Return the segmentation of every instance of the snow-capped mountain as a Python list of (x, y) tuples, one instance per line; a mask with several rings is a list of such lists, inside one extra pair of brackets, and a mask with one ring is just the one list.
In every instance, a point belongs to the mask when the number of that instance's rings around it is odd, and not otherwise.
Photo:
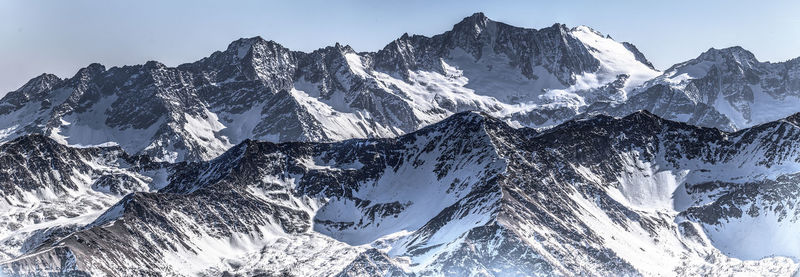
[(0, 260), (7, 260), (20, 255), (51, 239), (55, 239), (74, 231), (93, 220), (106, 209), (110, 207), (125, 195), (133, 191), (145, 191), (158, 189), (165, 184), (167, 174), (165, 169), (161, 164), (152, 162), (146, 157), (136, 157), (128, 155), (118, 147), (73, 148), (62, 145), (49, 138), (39, 135), (28, 135), (0, 145), (0, 200)]
[(480, 110), (508, 120), (518, 126), (552, 126), (579, 114), (585, 106), (598, 101), (624, 101), (630, 90), (660, 74), (632, 44), (617, 42), (585, 26), (570, 29), (560, 24), (538, 30), (516, 27), (490, 20), (481, 13), (476, 13), (455, 25), (450, 31), (432, 37), (403, 35), (377, 52), (357, 52), (348, 46), (336, 45), (307, 53), (292, 51), (276, 43), (258, 37), (234, 41), (227, 48), (197, 62), (171, 67), (153, 61), (142, 65), (107, 68), (94, 63), (64, 81), (52, 75), (39, 76), (0, 100), (0, 140), (5, 141), (31, 133), (41, 133), (67, 145), (85, 146), (113, 143), (133, 154), (146, 154), (165, 161), (208, 160), (246, 139), (276, 141), (333, 141), (352, 138), (391, 137), (413, 131), (461, 111)]
[(415, 132), (395, 138), (347, 140), (335, 143), (288, 142), (279, 144), (246, 140), (212, 161), (165, 164), (168, 184), (156, 192), (134, 192), (124, 197), (89, 224), (1, 264), (6, 273), (52, 272), (65, 274), (124, 275), (204, 275), (387, 276), (682, 275), (790, 275), (798, 270), (799, 242), (794, 234), (798, 221), (796, 176), (800, 170), (800, 114), (733, 133), (665, 120), (645, 111), (620, 118), (597, 116), (568, 122), (543, 131), (526, 128), (516, 129), (484, 113), (464, 112)]
[(591, 276), (778, 275), (798, 274), (800, 242), (797, 238), (800, 164), (800, 63), (798, 59), (777, 63), (761, 62), (741, 47), (711, 50), (660, 73), (631, 43), (619, 42), (586, 26), (571, 28), (558, 24), (537, 30), (510, 26), (477, 13), (456, 24), (451, 30), (431, 37), (404, 34), (376, 52), (360, 52), (339, 44), (307, 53), (295, 51), (259, 37), (235, 40), (226, 48), (196, 62), (170, 67), (157, 62), (109, 68), (93, 63), (67, 79), (44, 73), (0, 100), (0, 275), (133, 276), (478, 276), (587, 275)]
[(752, 53), (740, 47), (732, 47), (723, 49), (710, 49), (694, 59), (673, 66), (634, 92), (627, 102), (614, 108), (598, 102), (591, 110), (618, 115), (624, 115), (636, 110), (647, 109), (665, 118), (686, 122), (699, 126), (714, 127), (726, 130), (736, 130), (776, 120), (798, 112), (797, 108), (800, 103), (800, 60), (796, 59), (777, 63), (759, 62)]

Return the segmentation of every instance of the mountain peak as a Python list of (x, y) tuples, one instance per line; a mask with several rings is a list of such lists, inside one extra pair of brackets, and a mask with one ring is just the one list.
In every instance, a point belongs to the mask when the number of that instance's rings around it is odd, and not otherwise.
[(33, 91), (37, 91), (50, 90), (63, 80), (57, 76), (52, 74), (44, 73), (30, 80), (17, 90), (18, 91), (29, 92)]
[(99, 63), (91, 63), (86, 67), (80, 70), (86, 70), (92, 72), (101, 72), (106, 70), (106, 67), (103, 65)]
[(720, 49), (715, 48), (711, 48), (701, 54), (696, 58), (674, 65), (664, 72), (671, 72), (671, 76), (677, 76), (684, 73), (688, 73), (695, 78), (704, 76), (708, 71), (710, 67), (706, 66), (696, 66), (705, 63), (714, 64), (718, 66), (724, 66), (731, 69), (736, 68), (741, 72), (742, 69), (751, 69), (760, 63), (756, 58), (753, 53), (739, 46), (734, 46)]
[(61, 80), (59, 77), (53, 74), (47, 73), (42, 73), (31, 80)]
[(739, 46), (734, 46), (730, 47), (720, 49), (711, 48), (706, 51), (699, 56), (698, 59), (703, 60), (718, 60), (721, 58), (727, 60), (733, 60), (742, 64), (747, 63), (751, 64), (753, 63), (757, 63), (758, 61), (753, 53)]
[[(580, 25), (575, 27), (574, 27), (570, 30), (573, 31), (580, 31), (594, 34), (601, 37), (605, 37), (607, 36), (598, 31), (588, 26), (584, 25)], [(552, 26), (557, 28), (560, 27), (566, 27), (566, 26), (562, 24), (557, 23)]]
[(481, 34), (490, 24), (495, 22), (486, 17), (481, 11), (463, 19), (453, 27), (452, 31), (459, 33), (471, 34), (477, 36)]
[(488, 20), (491, 20), (482, 12), (477, 12), (475, 13), (474, 13), (470, 16), (463, 19), (462, 22), (465, 21), (480, 22), (484, 22)]
[(463, 112), (456, 113), (436, 123), (426, 126), (419, 130), (422, 132), (437, 130), (449, 130), (459, 132), (466, 130), (474, 130), (478, 127), (483, 126), (488, 121), (499, 121), (484, 112), (480, 111), (465, 111)]
[(648, 110), (642, 109), (644, 110), (639, 110), (632, 113), (624, 117), (624, 118), (629, 119), (639, 119), (654, 120), (658, 121), (662, 120), (660, 117), (654, 114)]
[(85, 67), (78, 70), (78, 71), (72, 79), (76, 79), (90, 78), (105, 71), (106, 71), (106, 67), (103, 65), (99, 63), (91, 63), (91, 64)]
[(355, 50), (349, 45), (343, 45), (338, 42), (336, 42), (334, 46), (334, 48), (341, 52), (346, 53), (351, 52), (355, 52)]
[(245, 38), (241, 38), (234, 41), (229, 44), (228, 49), (228, 50), (237, 49), (243, 47), (249, 47), (255, 44), (260, 43), (264, 43), (268, 41), (264, 39), (260, 36), (253, 36), (255, 37)]
[(234, 54), (237, 59), (242, 59), (255, 48), (258, 48), (259, 46), (263, 46), (263, 48), (277, 48), (284, 49), (286, 48), (274, 41), (270, 40), (266, 40), (259, 36), (247, 38), (241, 38), (230, 43), (226, 51), (226, 52)]
[(149, 60), (151, 61), (148, 61), (142, 66), (146, 69), (157, 69), (164, 68), (167, 66), (162, 63), (154, 60)]

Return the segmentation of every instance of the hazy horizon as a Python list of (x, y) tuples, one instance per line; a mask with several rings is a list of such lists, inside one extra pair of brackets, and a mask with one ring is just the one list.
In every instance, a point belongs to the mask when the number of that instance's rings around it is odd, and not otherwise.
[(156, 60), (170, 66), (196, 61), (226, 47), (232, 41), (239, 38), (258, 36), (275, 41), (290, 49), (307, 52), (339, 42), (351, 46), (357, 51), (376, 51), (404, 33), (430, 36), (446, 31), (463, 18), (477, 12), (484, 12), (490, 19), (520, 27), (540, 29), (560, 22), (570, 27), (586, 25), (619, 41), (632, 42), (660, 70), (694, 57), (710, 48), (741, 46), (754, 53), (760, 61), (780, 62), (800, 56), (800, 18), (793, 15), (800, 3), (785, 0), (772, 5), (754, 4), (743, 1), (705, 1), (699, 4), (688, 1), (675, 1), (667, 3), (628, 3), (621, 1), (598, 3), (583, 1), (563, 3), (509, 1), (486, 3), (475, 1), (429, 3), (424, 1), (384, 2), (355, 1), (335, 2), (312, 1), (304, 2), (274, 2), (242, 1), (235, 4), (202, 1), (196, 2), (180, 1), (161, 3), (156, 1), (97, 3), (86, 1), (12, 1), (0, 2), (0, 73), (0, 95), (16, 89), (32, 78), (43, 73), (52, 73), (64, 78), (71, 77), (79, 69), (95, 62), (109, 67), (144, 63), (149, 60)]

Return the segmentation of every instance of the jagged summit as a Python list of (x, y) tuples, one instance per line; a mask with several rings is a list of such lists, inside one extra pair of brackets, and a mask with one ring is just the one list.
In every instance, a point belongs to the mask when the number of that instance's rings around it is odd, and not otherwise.
[(234, 41), (229, 44), (227, 48), (229, 50), (234, 50), (239, 48), (243, 46), (245, 47), (249, 47), (253, 45), (254, 44), (261, 43), (265, 43), (269, 42), (260, 36), (255, 36), (253, 37), (245, 38), (241, 38)]
[(230, 43), (226, 49), (227, 52), (236, 52), (236, 53), (249, 51), (253, 46), (261, 44), (279, 44), (271, 40), (267, 40), (259, 36), (255, 36), (248, 38), (241, 38), (234, 41)]
[(58, 85), (63, 80), (57, 76), (52, 74), (44, 73), (30, 80), (17, 90), (27, 93), (32, 93), (49, 90)]
[(712, 59), (717, 56), (731, 57), (741, 61), (751, 61), (758, 62), (753, 53), (747, 50), (740, 46), (730, 46), (732, 47), (720, 48), (722, 49), (711, 48), (701, 54), (698, 58), (701, 59)]
[(463, 25), (467, 26), (470, 25), (477, 26), (481, 26), (485, 27), (487, 23), (491, 22), (495, 22), (489, 18), (482, 12), (476, 12), (469, 16), (464, 18), (454, 26), (459, 26)]
[(106, 71), (106, 67), (99, 63), (92, 63), (87, 66), (78, 70), (76, 74), (72, 77), (67, 80), (70, 82), (87, 81)]
[(717, 63), (721, 66), (732, 67), (731, 65), (735, 65), (735, 67), (740, 67), (745, 70), (755, 69), (760, 63), (753, 53), (739, 46), (734, 46), (732, 47), (718, 49), (712, 48), (701, 54), (696, 60)]
[(458, 23), (453, 26), (452, 32), (458, 33), (462, 33), (472, 35), (476, 37), (481, 35), (488, 28), (492, 28), (490, 27), (497, 23), (493, 21), (480, 12), (477, 12), (470, 16), (463, 19)]
[(490, 19), (482, 12), (476, 12), (474, 13), (468, 17), (467, 16), (464, 20), (470, 19), (472, 20), (481, 21), (485, 21)]
[(162, 63), (157, 61), (152, 60), (145, 62), (145, 63), (142, 67), (147, 70), (159, 69), (163, 69), (168, 67)]
[(21, 101), (27, 100), (31, 98), (31, 97), (35, 97), (42, 93), (45, 93), (50, 91), (59, 85), (63, 80), (57, 76), (52, 74), (43, 73), (27, 82), (17, 90), (11, 92), (3, 97), (15, 97), (28, 98), (26, 99), (18, 99)]
[(697, 58), (681, 63), (674, 65), (664, 72), (681, 72), (682, 68), (704, 63), (711, 63), (703, 67), (710, 68), (710, 64), (714, 64), (718, 67), (727, 66), (741, 67), (745, 69), (750, 69), (756, 67), (760, 62), (758, 61), (753, 53), (739, 46), (732, 46), (734, 47), (723, 48), (721, 49), (711, 48), (700, 54)]

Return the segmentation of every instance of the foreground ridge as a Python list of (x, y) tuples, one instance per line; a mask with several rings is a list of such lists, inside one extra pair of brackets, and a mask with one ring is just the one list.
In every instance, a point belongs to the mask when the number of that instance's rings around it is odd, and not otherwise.
[[(20, 275), (34, 272), (142, 275), (290, 274), (300, 276), (420, 276), (485, 275), (490, 276), (579, 275), (728, 275), (737, 273), (787, 275), (797, 271), (796, 231), (798, 191), (794, 180), (799, 170), (797, 115), (731, 133), (663, 119), (645, 110), (624, 117), (596, 116), (568, 121), (548, 130), (516, 129), (483, 112), (463, 112), (398, 138), (355, 139), (332, 143), (244, 141), (213, 160), (201, 162), (161, 163), (133, 156), (118, 164), (132, 177), (162, 172), (165, 185), (136, 188), (94, 219), (64, 233), (46, 234), (40, 244), (2, 263), (3, 272)], [(40, 135), (34, 139), (71, 151), (85, 151), (59, 145)], [(4, 143), (2, 153), (21, 152)]]

